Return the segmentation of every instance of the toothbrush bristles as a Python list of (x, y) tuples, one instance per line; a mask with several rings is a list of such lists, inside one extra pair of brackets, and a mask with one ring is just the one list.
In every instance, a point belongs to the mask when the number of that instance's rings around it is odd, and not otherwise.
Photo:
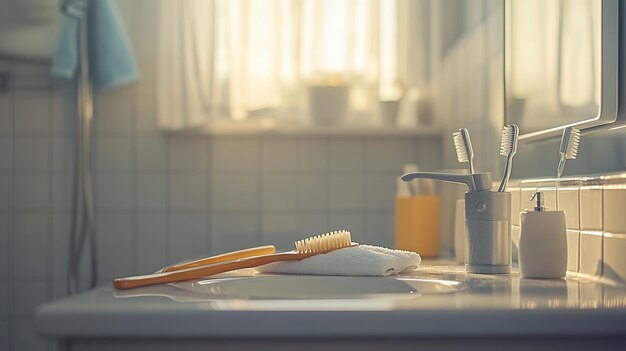
[[(467, 146), (468, 144), (468, 139), (466, 142), (466, 135), (460, 129), (460, 131), (453, 133), (453, 139), (457, 156), (458, 162), (470, 162), (470, 151)], [(469, 143), (470, 147), (471, 149), (471, 143)]]
[(580, 141), (580, 130), (576, 129), (577, 128), (572, 128), (567, 145), (566, 151), (565, 154), (566, 159), (576, 159), (578, 151), (578, 149)]
[(299, 253), (318, 253), (325, 252), (341, 248), (352, 246), (351, 236), (350, 232), (345, 230), (338, 230), (331, 232), (318, 235), (295, 242), (296, 251)]
[(515, 155), (517, 147), (517, 142), (519, 131), (518, 127), (515, 125), (507, 125), (503, 127), (501, 141), (500, 155), (504, 156)]

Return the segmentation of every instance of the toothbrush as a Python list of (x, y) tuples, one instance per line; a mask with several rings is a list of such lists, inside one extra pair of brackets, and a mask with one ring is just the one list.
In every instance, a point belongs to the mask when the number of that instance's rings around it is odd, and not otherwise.
[(177, 265), (170, 266), (163, 268), (155, 273), (159, 273), (175, 271), (218, 263), (244, 258), (275, 253), (276, 249), (273, 245), (265, 245), (267, 246), (262, 246), (245, 249), (226, 253)]
[(200, 278), (244, 268), (252, 268), (274, 262), (282, 261), (301, 260), (309, 257), (347, 247), (358, 246), (358, 243), (351, 242), (351, 236), (349, 231), (339, 230), (296, 241), (294, 251), (255, 256), (226, 262), (172, 271), (115, 279), (113, 282), (114, 287), (118, 289), (127, 289), (150, 285), (182, 281)]
[(502, 131), (501, 142), (500, 155), (506, 157), (505, 168), (503, 174), (502, 179), (498, 188), (498, 192), (504, 192), (511, 174), (512, 166), (512, 160), (514, 155), (516, 154), (519, 131), (519, 127), (514, 124), (504, 126)]
[(579, 145), (580, 141), (580, 130), (576, 128), (572, 127), (568, 127), (564, 129), (562, 136), (559, 150), (560, 158), (557, 170), (557, 178), (560, 178), (563, 172), (566, 160), (571, 159), (576, 159)]
[[(462, 128), (457, 132), (453, 133), (453, 139), (457, 155), (458, 161), (462, 163), (467, 161), (468, 165), (469, 174), (474, 174), (474, 170), (473, 159), (474, 155), (469, 134), (469, 132), (466, 128)], [(476, 186), (472, 177), (471, 176), (470, 189), (472, 191), (476, 191)]]

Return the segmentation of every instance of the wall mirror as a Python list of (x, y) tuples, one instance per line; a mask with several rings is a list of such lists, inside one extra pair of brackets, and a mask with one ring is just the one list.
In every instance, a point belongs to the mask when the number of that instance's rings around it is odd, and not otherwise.
[(576, 126), (581, 129), (594, 129), (605, 128), (617, 121), (618, 91), (618, 59), (619, 5), (617, 0), (507, 0), (505, 4), (505, 72), (506, 122), (519, 124), (522, 139), (537, 139), (558, 135), (562, 129), (568, 126)]

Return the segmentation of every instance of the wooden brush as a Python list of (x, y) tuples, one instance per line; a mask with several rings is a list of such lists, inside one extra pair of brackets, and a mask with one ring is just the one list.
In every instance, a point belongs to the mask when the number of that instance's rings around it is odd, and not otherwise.
[(210, 265), (223, 262), (231, 261), (243, 258), (271, 254), (275, 253), (277, 249), (272, 245), (265, 245), (267, 246), (262, 246), (245, 249), (222, 254), (189, 262), (177, 265), (168, 266), (156, 272), (158, 273), (169, 272), (202, 266)]
[(127, 289), (150, 285), (183, 281), (196, 279), (239, 269), (256, 267), (274, 262), (284, 261), (301, 260), (316, 255), (325, 253), (342, 248), (359, 245), (356, 243), (352, 243), (349, 231), (341, 230), (318, 235), (295, 242), (295, 250), (287, 252), (270, 254), (238, 259), (237, 260), (201, 266), (192, 266), (188, 268), (146, 275), (121, 278), (113, 280), (114, 287), (118, 289)]

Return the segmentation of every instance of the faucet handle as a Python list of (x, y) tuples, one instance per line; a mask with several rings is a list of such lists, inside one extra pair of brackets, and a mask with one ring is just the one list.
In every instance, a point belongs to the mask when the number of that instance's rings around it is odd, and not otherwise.
[(432, 172), (414, 172), (405, 174), (401, 178), (403, 181), (408, 182), (414, 179), (430, 179), (456, 183), (460, 183), (465, 184), (469, 187), (470, 191), (486, 191), (492, 189), (492, 180), (490, 172), (485, 172), (469, 174), (442, 173)]

